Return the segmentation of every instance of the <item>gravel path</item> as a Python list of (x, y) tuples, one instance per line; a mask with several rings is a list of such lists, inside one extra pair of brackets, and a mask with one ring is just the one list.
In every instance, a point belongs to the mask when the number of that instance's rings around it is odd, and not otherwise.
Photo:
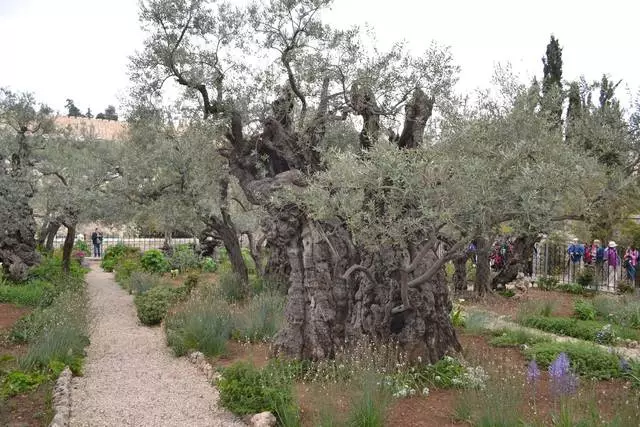
[(151, 426), (155, 427), (166, 426), (243, 426), (237, 419), (217, 406), (218, 393), (207, 381), (203, 374), (185, 358), (175, 358), (166, 345), (162, 329), (141, 326), (138, 322), (132, 298), (113, 281), (112, 274), (104, 272), (95, 263), (87, 278), (94, 318), (91, 339), (83, 376), (74, 378), (72, 384), (71, 426)]

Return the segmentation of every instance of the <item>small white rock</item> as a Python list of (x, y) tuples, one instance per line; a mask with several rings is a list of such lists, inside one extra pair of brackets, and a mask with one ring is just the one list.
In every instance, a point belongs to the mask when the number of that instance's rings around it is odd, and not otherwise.
[(276, 425), (277, 421), (274, 415), (270, 412), (266, 411), (258, 414), (253, 415), (250, 420), (250, 425), (254, 427), (272, 427)]

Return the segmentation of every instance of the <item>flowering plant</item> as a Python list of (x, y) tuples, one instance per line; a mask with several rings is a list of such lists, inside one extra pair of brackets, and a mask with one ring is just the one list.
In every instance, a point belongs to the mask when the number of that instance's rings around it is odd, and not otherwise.
[(72, 256), (76, 259), (81, 260), (84, 258), (85, 258), (86, 254), (85, 252), (81, 250), (78, 250), (74, 252)]

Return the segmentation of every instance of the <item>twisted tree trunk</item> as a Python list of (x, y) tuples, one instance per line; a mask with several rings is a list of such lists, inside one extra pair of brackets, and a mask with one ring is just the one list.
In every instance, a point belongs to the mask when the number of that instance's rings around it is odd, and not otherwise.
[(71, 256), (74, 244), (75, 243), (76, 225), (75, 223), (70, 223), (66, 225), (67, 232), (63, 246), (63, 259), (62, 257), (63, 265), (63, 271), (69, 274), (70, 270)]
[(467, 254), (463, 254), (453, 260), (454, 269), (453, 280), (454, 289), (456, 292), (467, 291), (467, 270), (466, 266), (467, 262)]
[(476, 270), (475, 291), (479, 296), (483, 296), (490, 292), (491, 273), (489, 259), (491, 249), (491, 245), (486, 237), (479, 237), (477, 240), (477, 265)]

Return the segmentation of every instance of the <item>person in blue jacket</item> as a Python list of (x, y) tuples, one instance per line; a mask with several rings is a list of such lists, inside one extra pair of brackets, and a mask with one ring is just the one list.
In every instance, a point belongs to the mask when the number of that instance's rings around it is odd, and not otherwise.
[(579, 243), (577, 238), (574, 238), (569, 246), (567, 251), (569, 256), (569, 281), (575, 280), (576, 272), (580, 269), (582, 260), (584, 256), (585, 250), (583, 245)]

